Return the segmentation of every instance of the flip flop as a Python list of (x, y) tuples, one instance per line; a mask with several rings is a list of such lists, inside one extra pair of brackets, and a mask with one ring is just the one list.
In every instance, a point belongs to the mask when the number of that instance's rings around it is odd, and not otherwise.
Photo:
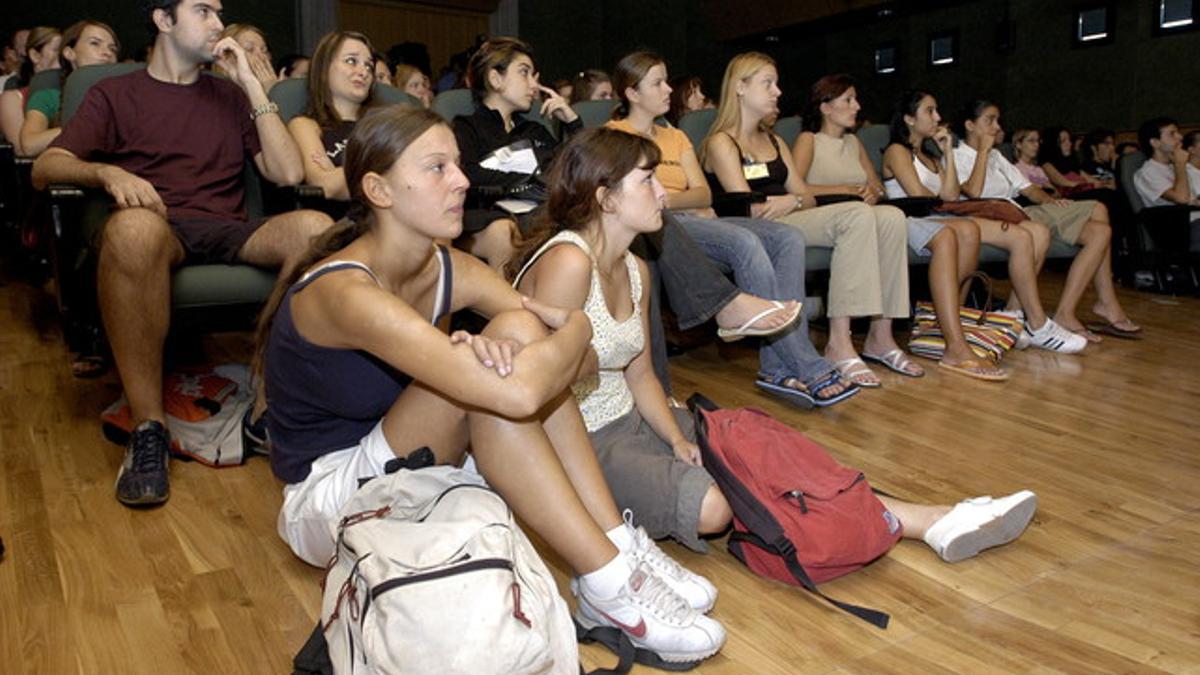
[(873, 371), (868, 368), (861, 358), (855, 357), (833, 363), (840, 375), (858, 387), (863, 388), (878, 388), (882, 387), (882, 382), (869, 382), (856, 378), (864, 374), (874, 375)]
[(907, 369), (906, 366), (917, 366), (914, 362), (910, 360), (904, 352), (897, 348), (878, 356), (869, 354), (864, 351), (861, 356), (864, 361), (881, 364), (892, 371), (905, 376), (914, 378), (918, 378), (924, 376), (924, 370), (922, 369), (915, 373)]
[(1007, 381), (1010, 377), (1010, 373), (986, 361), (977, 359), (969, 359), (956, 364), (950, 364), (943, 361), (938, 361), (938, 366), (952, 372), (976, 379), (992, 382), (1000, 382)]
[(737, 328), (718, 328), (717, 333), (718, 337), (727, 342), (737, 341), (745, 337), (756, 337), (769, 336), (784, 330), (791, 326), (798, 319), (803, 308), (803, 303), (797, 302), (794, 310), (783, 324), (770, 328), (754, 328), (753, 325), (762, 319), (773, 314), (788, 309), (784, 303), (777, 301), (770, 301), (773, 306), (753, 316)]
[(1071, 332), (1079, 335), (1085, 338), (1090, 344), (1097, 344), (1102, 342), (1103, 338), (1091, 330), (1085, 327), (1084, 329), (1078, 330), (1071, 330)]
[[(860, 387), (853, 382), (845, 378), (836, 370), (831, 370), (818, 380), (803, 384), (812, 394), (816, 407), (828, 407), (855, 395), (860, 391)], [(826, 388), (839, 384), (845, 387), (841, 393), (823, 396), (817, 393)]]
[(803, 410), (810, 410), (818, 404), (810, 392), (786, 385), (789, 380), (798, 381), (790, 376), (780, 376), (768, 379), (761, 372), (755, 382), (757, 387), (782, 398)]
[(1136, 330), (1123, 329), (1112, 322), (1095, 322), (1087, 324), (1087, 329), (1092, 332), (1104, 334), (1123, 339), (1138, 340), (1142, 339), (1141, 328), (1137, 326)]

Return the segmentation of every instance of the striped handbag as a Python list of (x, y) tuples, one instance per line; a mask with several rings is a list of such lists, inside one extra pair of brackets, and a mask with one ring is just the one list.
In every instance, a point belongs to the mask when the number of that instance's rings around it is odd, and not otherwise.
[[(998, 363), (1005, 353), (1012, 349), (1024, 327), (1021, 319), (998, 313), (969, 307), (959, 307), (959, 318), (966, 342), (976, 356)], [(945, 341), (932, 301), (918, 301), (915, 305), (908, 349), (914, 355), (937, 360), (941, 359), (945, 351)], [(971, 276), (982, 279), (987, 290), (987, 300), (983, 303), (983, 307), (991, 307), (991, 277), (978, 272)]]

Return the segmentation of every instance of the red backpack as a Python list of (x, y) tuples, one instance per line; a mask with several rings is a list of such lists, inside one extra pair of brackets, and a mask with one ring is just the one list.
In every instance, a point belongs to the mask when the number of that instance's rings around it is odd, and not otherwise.
[(735, 517), (728, 545), (730, 552), (756, 573), (794, 585), (801, 585), (842, 609), (884, 629), (890, 617), (882, 612), (834, 600), (817, 591), (816, 584), (856, 571), (887, 552), (902, 537), (899, 520), (878, 499), (860, 471), (842, 466), (810, 438), (756, 409), (720, 409), (698, 393), (687, 402), (695, 417), (696, 434), (705, 467), (727, 498)]

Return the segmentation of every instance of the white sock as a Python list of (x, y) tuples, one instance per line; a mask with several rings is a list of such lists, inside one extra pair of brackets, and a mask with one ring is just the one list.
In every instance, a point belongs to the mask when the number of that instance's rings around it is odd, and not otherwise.
[(613, 598), (618, 594), (633, 572), (632, 566), (625, 554), (619, 552), (614, 558), (600, 568), (587, 574), (581, 575), (580, 580), (589, 590), (601, 598)]
[(628, 552), (632, 547), (634, 542), (632, 534), (628, 525), (623, 522), (605, 533), (608, 538), (620, 552)]

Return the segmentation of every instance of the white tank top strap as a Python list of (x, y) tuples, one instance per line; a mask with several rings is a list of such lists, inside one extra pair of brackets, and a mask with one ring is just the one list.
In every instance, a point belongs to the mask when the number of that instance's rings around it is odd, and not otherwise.
[(382, 287), (382, 284), (373, 271), (366, 265), (358, 261), (350, 260), (332, 260), (309, 270), (302, 275), (296, 282), (297, 285), (304, 285), (327, 272), (339, 269), (357, 268), (367, 273), (376, 283)]
[[(569, 243), (576, 245), (586, 253), (591, 261), (594, 270), (597, 266), (597, 261), (585, 239), (574, 231), (564, 230), (557, 233), (540, 246), (522, 267), (512, 283), (514, 288), (518, 286), (526, 273), (546, 251), (559, 244)], [(596, 275), (592, 275), (594, 280)]]

